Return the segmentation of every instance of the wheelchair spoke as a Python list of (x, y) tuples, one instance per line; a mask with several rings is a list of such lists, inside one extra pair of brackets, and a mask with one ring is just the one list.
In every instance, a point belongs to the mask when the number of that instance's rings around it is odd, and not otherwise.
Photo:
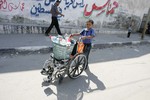
[(77, 70), (76, 68), (73, 74), (73, 76), (76, 76), (76, 72)]
[(79, 69), (82, 69), (83, 67), (83, 65), (81, 65), (80, 64)]
[(83, 62), (81, 61), (84, 60), (84, 58), (82, 57), (79, 62), (79, 63)]
[(74, 72), (75, 68), (73, 69), (72, 70), (70, 73), (70, 75), (73, 71)]
[(80, 74), (79, 69), (78, 67), (77, 71), (79, 75)]
[(75, 66), (77, 64), (76, 60), (74, 60)]

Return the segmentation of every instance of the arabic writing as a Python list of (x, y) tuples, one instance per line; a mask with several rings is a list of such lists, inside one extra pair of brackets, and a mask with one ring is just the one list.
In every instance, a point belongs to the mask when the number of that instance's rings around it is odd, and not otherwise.
[[(43, 8), (41, 4), (42, 3), (38, 3), (37, 7), (36, 5), (33, 5), (33, 6), (30, 11), (31, 15), (38, 16), (43, 13), (44, 14), (50, 14), (50, 10), (45, 10), (44, 6)], [(56, 1), (54, 0), (45, 0), (44, 3), (45, 6), (51, 6), (49, 5), (53, 6), (51, 4)], [(62, 9), (59, 7), (58, 9), (60, 13), (62, 13)], [(58, 16), (59, 19), (61, 16)]]
[(71, 4), (73, 9), (74, 7), (74, 9), (78, 7), (77, 6), (81, 7), (81, 8), (85, 6), (84, 4), (84, 0), (81, 0), (81, 2), (77, 2), (76, 0), (71, 0), (67, 1), (69, 0), (64, 0), (65, 2), (65, 6), (64, 10), (65, 10), (70, 7)]
[[(84, 16), (87, 17), (91, 16), (93, 11), (101, 11), (95, 16), (98, 16), (105, 12), (106, 10), (106, 15), (113, 14), (114, 13), (116, 8), (119, 6), (118, 2), (114, 1), (112, 5), (111, 0), (108, 0), (104, 5), (100, 6), (98, 6), (94, 3), (92, 6), (92, 7), (91, 11), (87, 11), (88, 4), (86, 4), (84, 11)], [(106, 6), (107, 6), (107, 7), (106, 8)], [(104, 9), (105, 8), (107, 9)]]
[(48, 6), (52, 3), (50, 2), (55, 2), (55, 0), (45, 0), (44, 2), (45, 6)]
[(0, 10), (5, 11), (10, 11), (10, 12), (14, 10), (20, 9), (22, 12), (24, 9), (24, 7), (25, 3), (22, 3), (20, 1), (17, 5), (13, 3), (8, 3), (8, 1), (6, 0), (0, 0)]
[(45, 13), (50, 14), (50, 10), (45, 10), (41, 5), (41, 3), (38, 3), (38, 6), (33, 5), (33, 6), (30, 11), (31, 14), (37, 16), (39, 16), (40, 13)]

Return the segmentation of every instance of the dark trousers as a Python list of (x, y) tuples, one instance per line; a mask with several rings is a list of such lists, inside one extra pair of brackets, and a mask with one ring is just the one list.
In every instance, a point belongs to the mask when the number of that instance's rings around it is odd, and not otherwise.
[(45, 33), (48, 34), (51, 30), (53, 27), (54, 25), (59, 35), (62, 35), (60, 30), (58, 21), (57, 17), (52, 17), (52, 21), (50, 25), (46, 31)]
[[(84, 44), (84, 48), (83, 52), (85, 55), (87, 59), (87, 64), (88, 66), (88, 62), (90, 51), (92, 47), (91, 43), (87, 44)], [(77, 52), (77, 43), (76, 43), (71, 54), (72, 55), (74, 56)]]
[(131, 33), (132, 32), (128, 32), (127, 37), (129, 38)]

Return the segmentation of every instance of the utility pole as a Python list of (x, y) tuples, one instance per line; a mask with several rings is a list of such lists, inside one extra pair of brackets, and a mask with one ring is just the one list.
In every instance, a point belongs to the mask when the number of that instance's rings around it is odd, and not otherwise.
[(143, 31), (141, 37), (142, 41), (144, 38), (147, 27), (147, 25), (150, 19), (150, 7), (147, 15), (146, 22), (147, 23), (145, 23)]

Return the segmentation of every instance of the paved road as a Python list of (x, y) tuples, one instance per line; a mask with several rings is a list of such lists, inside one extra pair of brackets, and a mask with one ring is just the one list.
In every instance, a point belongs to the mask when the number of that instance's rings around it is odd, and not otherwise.
[(1, 85), (0, 94), (0, 100), (58, 100), (90, 100), (94, 98), (97, 100), (150, 100), (150, 94), (149, 96), (150, 90), (150, 45), (144, 45), (140, 46), (131, 46), (112, 48), (92, 50), (90, 57), (90, 69), (83, 73), (82, 76), (77, 79), (73, 80), (69, 79), (70, 78), (65, 78), (62, 84), (58, 86), (57, 82), (54, 84), (47, 84), (42, 81), (44, 76), (40, 75), (40, 70), (44, 60), (48, 58), (49, 54), (26, 55), (22, 55), (4, 56), (0, 57), (0, 87)]

